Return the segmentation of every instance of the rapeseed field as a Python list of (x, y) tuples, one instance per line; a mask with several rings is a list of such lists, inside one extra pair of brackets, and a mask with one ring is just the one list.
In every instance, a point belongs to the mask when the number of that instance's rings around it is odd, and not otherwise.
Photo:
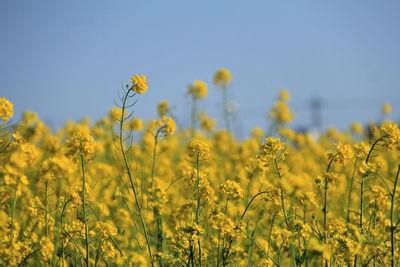
[[(232, 131), (228, 92), (232, 76), (226, 68), (215, 73), (212, 88), (221, 92), (221, 121), (217, 127), (216, 121), (199, 108), (199, 101), (207, 101), (208, 85), (197, 79), (187, 88), (186, 95), (191, 100), (190, 123), (185, 129), (177, 127), (176, 118), (166, 99), (157, 105), (159, 117), (148, 122), (136, 117), (134, 112), (147, 90), (153, 90), (144, 75), (133, 75), (129, 84), (114, 95), (119, 96), (117, 107), (111, 109), (108, 116), (93, 123), (83, 119), (80, 123), (69, 122), (61, 129), (53, 131), (41, 121), (36, 113), (27, 110), (20, 120), (13, 119), (13, 103), (0, 97), (0, 265), (5, 266), (272, 266), (400, 266), (400, 200), (397, 188), (400, 168), (400, 130), (397, 123), (389, 121), (374, 122), (368, 125), (352, 124), (346, 132), (331, 128), (317, 135), (293, 130), (287, 126), (295, 117), (290, 108), (290, 93), (283, 89), (267, 115), (272, 122), (267, 132), (256, 126), (247, 139), (237, 140)], [(384, 104), (383, 112), (390, 113), (391, 107)]]

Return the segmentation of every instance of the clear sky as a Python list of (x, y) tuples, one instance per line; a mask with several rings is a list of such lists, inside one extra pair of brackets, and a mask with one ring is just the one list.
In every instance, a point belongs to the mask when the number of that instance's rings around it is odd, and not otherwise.
[(145, 74), (149, 82), (149, 90), (138, 102), (136, 115), (145, 118), (156, 117), (156, 103), (167, 98), (184, 124), (189, 122), (190, 101), (183, 96), (188, 86), (195, 78), (208, 82), (210, 95), (200, 106), (216, 118), (221, 118), (220, 95), (212, 86), (212, 74), (221, 67), (230, 69), (234, 78), (229, 94), (239, 107), (239, 112), (235, 121), (236, 129), (243, 128), (246, 133), (252, 125), (266, 126), (266, 114), (275, 99), (280, 88), (287, 88), (292, 94), (291, 105), (298, 116), (292, 126), (308, 125), (310, 121), (309, 99), (316, 96), (323, 98), (323, 127), (335, 125), (343, 129), (352, 121), (366, 121), (379, 118), (381, 104), (387, 100), (393, 107), (392, 119), (400, 119), (400, 1), (393, 0), (311, 1), (300, 0), (226, 1), (205, 0), (199, 1), (109, 1), (91, 0), (80, 1), (2, 0), (0, 6), (0, 95), (9, 99), (15, 104), (16, 118), (26, 109), (36, 111), (45, 122), (57, 127), (68, 119), (77, 119), (87, 116), (97, 119), (105, 115), (112, 106), (121, 84), (129, 82), (133, 74)]

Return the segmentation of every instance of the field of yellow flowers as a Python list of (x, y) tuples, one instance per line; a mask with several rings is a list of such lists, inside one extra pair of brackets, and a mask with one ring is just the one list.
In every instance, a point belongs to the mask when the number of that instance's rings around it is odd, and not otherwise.
[(25, 112), (20, 121), (11, 124), (9, 120), (13, 115), (13, 103), (0, 97), (0, 266), (400, 266), (400, 199), (397, 187), (400, 168), (400, 131), (398, 125), (389, 121), (369, 125), (368, 130), (359, 124), (353, 124), (348, 131), (340, 132), (331, 128), (317, 137), (307, 133), (297, 133), (286, 126), (294, 117), (289, 107), (289, 93), (283, 89), (269, 114), (272, 124), (267, 134), (260, 128), (254, 128), (250, 137), (239, 142), (231, 132), (227, 89), (232, 78), (228, 70), (222, 68), (214, 75), (214, 85), (221, 93), (224, 130), (216, 129), (216, 121), (197, 108), (207, 95), (208, 85), (198, 79), (187, 89), (187, 97), (192, 99), (191, 126), (186, 129), (177, 129), (173, 115), (167, 101), (157, 104), (160, 118), (145, 122), (133, 116), (135, 105), (149, 88), (144, 75), (134, 75), (130, 83), (120, 92), (119, 106), (112, 109), (107, 117), (92, 124), (86, 120), (76, 123), (70, 122), (56, 132), (52, 132), (32, 111)]

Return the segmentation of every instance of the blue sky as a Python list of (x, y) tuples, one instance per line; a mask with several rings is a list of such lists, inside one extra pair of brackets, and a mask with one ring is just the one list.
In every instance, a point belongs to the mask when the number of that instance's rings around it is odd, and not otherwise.
[(212, 86), (212, 74), (221, 67), (230, 69), (234, 78), (229, 95), (240, 108), (234, 123), (241, 135), (255, 125), (266, 127), (266, 112), (273, 103), (280, 88), (287, 88), (292, 94), (291, 105), (298, 116), (292, 126), (310, 125), (309, 99), (316, 96), (323, 99), (323, 127), (335, 125), (343, 129), (354, 120), (363, 122), (380, 117), (380, 105), (387, 100), (393, 107), (392, 119), (399, 119), (400, 85), (400, 2), (394, 0), (314, 1), (296, 0), (288, 1), (110, 1), (50, 1), (0, 1), (0, 95), (14, 102), (17, 119), (23, 110), (30, 109), (36, 111), (45, 122), (57, 128), (68, 119), (78, 119), (87, 116), (97, 119), (105, 115), (112, 106), (121, 84), (128, 82), (133, 74), (145, 74), (149, 82), (149, 90), (138, 102), (136, 115), (145, 118), (156, 117), (156, 103), (167, 98), (176, 108), (175, 112), (183, 123), (189, 123), (190, 102), (184, 95), (188, 85), (196, 78), (208, 82), (210, 94), (200, 107), (219, 119), (221, 126), (220, 95)]

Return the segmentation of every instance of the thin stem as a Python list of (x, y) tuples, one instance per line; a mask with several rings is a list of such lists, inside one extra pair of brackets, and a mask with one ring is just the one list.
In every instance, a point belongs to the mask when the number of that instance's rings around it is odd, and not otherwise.
[(268, 236), (268, 247), (267, 252), (268, 254), (271, 247), (271, 242), (272, 232), (275, 220), (277, 213), (278, 212), (274, 213), (273, 218), (272, 216), (271, 224)]
[(85, 263), (87, 267), (89, 266), (89, 248), (88, 231), (88, 227), (86, 215), (86, 201), (85, 194), (86, 190), (85, 171), (84, 160), (82, 155), (80, 156), (81, 160), (82, 180), (82, 204), (83, 214), (83, 218), (85, 229), (85, 246), (86, 252), (85, 259)]
[(152, 255), (149, 238), (141, 207), (139, 200), (137, 191), (135, 185), (134, 187), (133, 179), (130, 168), (130, 166), (126, 157), (126, 154), (124, 146), (123, 135), (123, 130), (124, 116), (126, 104), (128, 97), (133, 97), (136, 93), (130, 96), (129, 95), (131, 91), (132, 90), (127, 90), (127, 91), (122, 101), (123, 101), (121, 118), (119, 128), (119, 142), (120, 148), (124, 161), (125, 166), (128, 176), (130, 182), (131, 188), (134, 194), (135, 202), (137, 210), (139, 214), (140, 219), (144, 234), (147, 246), (151, 264), (153, 267)]
[[(45, 209), (48, 210), (48, 181), (46, 181), (45, 184)], [(47, 238), (49, 233), (48, 230), (48, 216), (46, 212), (45, 217), (45, 234)]]
[[(327, 200), (328, 182), (328, 178), (326, 174), (325, 176), (324, 185), (324, 204), (323, 213), (324, 217), (323, 218), (324, 234), (323, 239), (325, 243), (326, 241), (326, 233), (327, 215), (327, 211), (328, 207)], [(337, 154), (335, 154), (330, 161), (327, 168), (326, 173), (327, 174), (329, 173), (330, 169), (335, 158)]]
[(156, 157), (157, 153), (158, 137), (160, 133), (165, 127), (160, 127), (157, 131), (155, 136), (154, 139), (153, 157), (152, 160), (152, 170), (151, 181), (150, 188), (154, 187), (153, 186), (153, 183), (155, 175)]
[(226, 126), (228, 132), (231, 132), (230, 125), (228, 109), (228, 103), (227, 88), (228, 87), (224, 86), (222, 92), (223, 90), (223, 106), (224, 118)]
[[(362, 230), (363, 212), (363, 199), (364, 183), (364, 179), (361, 180), (360, 193), (360, 211), (359, 226), (361, 229)], [(371, 147), (365, 161), (365, 163), (368, 163), (369, 160), (375, 147), (378, 143), (380, 141), (384, 138), (382, 137), (381, 137), (376, 140), (375, 141)]]
[(350, 183), (348, 198), (347, 215), (347, 223), (351, 222), (350, 221), (350, 215), (351, 199), (351, 195), (353, 187), (354, 180), (355, 176), (357, 161), (357, 157), (354, 163), (353, 171), (352, 176)]
[(393, 192), (391, 195), (391, 266), (394, 267), (395, 259), (395, 248), (394, 229), (395, 231), (394, 222), (394, 205), (395, 197), (397, 186), (400, 170), (400, 166), (399, 164), (398, 168), (394, 183)]
[[(363, 198), (364, 184), (364, 180), (362, 177), (360, 187), (360, 210), (359, 223), (359, 227), (362, 231), (363, 224), (362, 226), (363, 216)], [(381, 137), (376, 140), (375, 141), (371, 147), (365, 160), (365, 163), (368, 163), (369, 160), (375, 147), (378, 143), (380, 141), (384, 138), (384, 137), (385, 136)], [(355, 255), (354, 266), (357, 266), (358, 254)]]
[(266, 255), (276, 266), (280, 266), (279, 262), (276, 262), (264, 249), (260, 247), (256, 241), (252, 238), (248, 236), (248, 234), (241, 229), (240, 229), (243, 234), (255, 245), (257, 249)]
[(192, 136), (193, 137), (195, 135), (196, 127), (197, 108), (197, 102), (196, 98), (192, 97), (192, 103), (191, 120)]
[[(288, 218), (286, 212), (284, 200), (284, 194), (282, 185), (280, 185), (280, 193), (282, 209), (286, 225), (289, 230), (289, 223)], [(278, 176), (280, 179), (282, 178), (277, 162), (275, 158), (274, 161), (278, 175)]]
[(246, 207), (243, 213), (242, 214), (240, 219), (242, 220), (244, 217), (251, 204), (254, 200), (257, 197), (262, 194), (267, 193), (267, 191), (264, 191), (260, 192), (254, 195), (249, 202)]
[[(60, 224), (62, 228), (63, 226), (64, 221), (63, 221), (65, 209), (66, 209), (68, 202), (65, 202), (61, 211), (60, 220)], [(64, 247), (64, 239), (61, 239), (61, 253), (62, 267), (64, 267), (64, 260), (65, 256)]]
[(13, 230), (14, 229), (14, 225), (15, 211), (16, 204), (17, 198), (17, 188), (15, 188), (14, 193), (12, 204), (11, 211), (11, 234)]
[[(199, 189), (200, 185), (200, 178), (199, 159), (199, 153), (198, 151), (196, 158), (196, 167), (197, 183), (196, 187), (197, 193), (197, 199), (196, 218), (196, 224), (200, 225), (199, 224), (200, 208), (201, 201)], [(202, 266), (201, 255), (201, 246), (200, 235), (198, 239), (199, 253), (199, 263), (200, 267)]]
[(372, 154), (372, 150), (373, 151), (375, 146), (376, 146), (378, 142), (382, 140), (384, 137), (381, 137), (379, 138), (375, 141), (371, 147), (371, 148), (369, 152), (365, 161), (367, 164), (369, 160), (369, 159)]

